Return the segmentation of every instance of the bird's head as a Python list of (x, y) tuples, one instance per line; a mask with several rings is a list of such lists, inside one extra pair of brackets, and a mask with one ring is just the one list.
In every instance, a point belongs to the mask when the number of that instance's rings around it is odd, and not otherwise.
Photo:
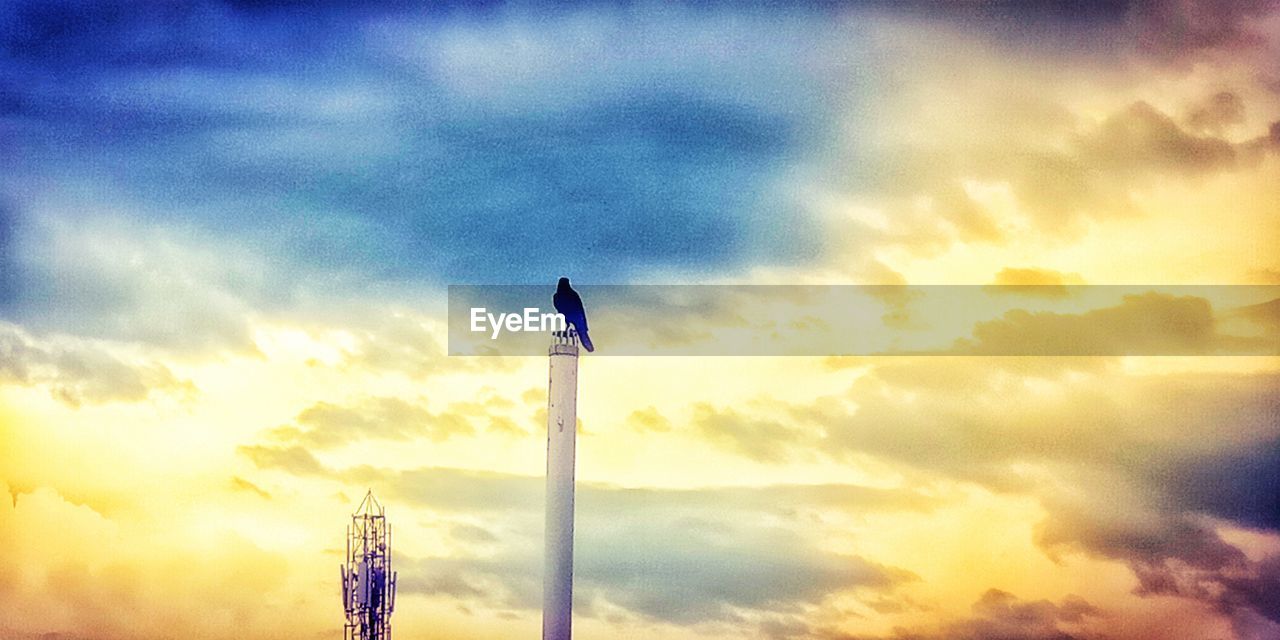
[(558, 289), (564, 289), (569, 288), (570, 284), (569, 278), (565, 277), (560, 277), (558, 281)]

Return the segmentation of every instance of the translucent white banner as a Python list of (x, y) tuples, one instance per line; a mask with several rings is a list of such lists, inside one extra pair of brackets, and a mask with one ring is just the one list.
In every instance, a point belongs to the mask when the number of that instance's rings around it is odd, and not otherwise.
[[(1280, 285), (1046, 285), (1042, 286), (670, 285), (576, 285), (584, 303), (596, 356), (694, 356), (981, 355), (1018, 356), (1225, 355), (1280, 355)], [(552, 333), (563, 328), (552, 304), (555, 285), (451, 285), (448, 292), (448, 338), (450, 355), (545, 355)]]

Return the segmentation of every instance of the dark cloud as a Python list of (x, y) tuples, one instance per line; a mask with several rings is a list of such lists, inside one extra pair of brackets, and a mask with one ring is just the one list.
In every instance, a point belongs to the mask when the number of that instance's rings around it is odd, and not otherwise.
[(1045, 600), (1030, 602), (1021, 601), (1010, 593), (993, 589), (986, 592), (973, 606), (974, 617), (951, 628), (945, 637), (982, 639), (1019, 638), (1030, 640), (1043, 638), (1065, 640), (1075, 637), (1062, 630), (1061, 624), (1078, 622), (1086, 616), (1098, 615), (1098, 610), (1078, 596), (1069, 596), (1058, 605)]
[(1202, 104), (1192, 109), (1186, 118), (1187, 123), (1192, 130), (1219, 133), (1224, 129), (1244, 122), (1245, 112), (1244, 102), (1238, 94), (1228, 91), (1223, 91), (1215, 94)]
[[(1101, 508), (1095, 504), (1051, 496), (1046, 499), (1052, 515), (1042, 525), (1037, 535), (1038, 543), (1052, 551), (1073, 545), (1099, 556), (1123, 560), (1131, 566), (1140, 583), (1139, 594), (1179, 593), (1178, 583), (1197, 584), (1194, 580), (1181, 581), (1177, 577), (1182, 574), (1197, 574), (1246, 565), (1246, 557), (1240, 550), (1222, 540), (1209, 523), (1184, 513), (1154, 513), (1147, 506), (1125, 502), (1123, 507), (1131, 513), (1121, 515)], [(1183, 591), (1183, 595), (1203, 595)]]
[[(1280, 499), (1272, 489), (1280, 479), (1280, 437), (1272, 437), (1250, 448), (1221, 453), (1193, 455), (1152, 456), (1151, 464), (1133, 463), (1129, 480), (1081, 481), (1082, 490), (1092, 492), (1143, 492), (1142, 500), (1119, 498), (1109, 507), (1050, 492), (1043, 498), (1051, 516), (1039, 527), (1038, 542), (1052, 553), (1063, 547), (1072, 547), (1129, 564), (1138, 580), (1139, 595), (1170, 595), (1204, 601), (1236, 619), (1258, 615), (1274, 629), (1280, 628), (1280, 611), (1258, 593), (1275, 588), (1278, 555), (1255, 561), (1220, 536), (1217, 529), (1221, 520), (1252, 529), (1273, 532), (1280, 531)], [(1280, 409), (1273, 401), (1270, 408), (1273, 415)], [(1232, 407), (1223, 407), (1225, 415), (1231, 415)]]
[(1227, 589), (1222, 594), (1225, 605), (1235, 611), (1242, 609), (1256, 611), (1274, 624), (1270, 625), (1271, 632), (1280, 631), (1280, 603), (1274, 595), (1280, 592), (1280, 555), (1272, 555), (1250, 566), (1248, 571), (1240, 573), (1229, 573), (1222, 577)]
[[(1270, 487), (1280, 486), (1280, 435), (1273, 434), (1254, 442), (1252, 447), (1209, 453), (1178, 454), (1148, 468), (1144, 479), (1177, 497), (1178, 505), (1193, 512), (1207, 513), (1251, 528), (1280, 530), (1280, 492), (1270, 491)], [(1235, 407), (1222, 404), (1210, 408), (1219, 418), (1246, 428), (1248, 422), (1259, 419), (1253, 413), (1258, 412), (1274, 421), (1280, 414), (1280, 401), (1272, 397), (1250, 399)], [(1274, 393), (1279, 389), (1274, 384), (1263, 393)]]
[(1276, 3), (1272, 0), (1141, 0), (1131, 3), (1131, 20), (1140, 50), (1158, 60), (1181, 64), (1187, 63), (1218, 51), (1230, 52), (1249, 47), (1255, 47), (1265, 42), (1262, 22), (1258, 19), (1276, 11)]
[[(1280, 556), (1271, 555), (1255, 562), (1219, 536), (1211, 522), (1188, 515), (1164, 516), (1138, 511), (1128, 514), (1128, 519), (1100, 518), (1098, 513), (1072, 512), (1054, 504), (1051, 517), (1042, 529), (1040, 543), (1052, 546), (1061, 535), (1097, 555), (1126, 562), (1139, 582), (1134, 592), (1143, 596), (1173, 596), (1201, 601), (1237, 621), (1256, 619), (1252, 626), (1280, 630), (1280, 608), (1275, 605), (1274, 593), (1280, 579)], [(1266, 637), (1266, 634), (1241, 634), (1243, 638)]]
[[(901, 640), (1077, 640), (1092, 636), (1072, 629), (1085, 619), (1102, 615), (1099, 610), (1078, 596), (1069, 596), (1057, 604), (1047, 600), (1024, 601), (1009, 593), (996, 589), (989, 589), (972, 605), (972, 615), (965, 619), (949, 623), (937, 630), (912, 630), (900, 629), (891, 637)], [(855, 640), (847, 636), (839, 635), (846, 640)]]

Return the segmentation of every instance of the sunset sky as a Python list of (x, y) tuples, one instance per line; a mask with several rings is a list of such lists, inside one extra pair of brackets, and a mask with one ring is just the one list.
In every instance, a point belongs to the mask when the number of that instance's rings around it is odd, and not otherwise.
[[(724, 3), (181, 2), (0, 0), (0, 487), (0, 620), (0, 640), (341, 639), (340, 573), (347, 520), (368, 488), (382, 500), (394, 528), (400, 591), (392, 624), (397, 640), (537, 638), (540, 626), (547, 357), (449, 357), (445, 287), (451, 284), (546, 284), (647, 284), (1280, 285), (1280, 3), (1270, 0)], [(575, 638), (811, 640), (1263, 640), (1280, 638), (1280, 304), (1149, 296), (1056, 316), (1026, 315), (1020, 331), (1071, 325), (1092, 336), (1138, 325), (1142, 340), (1193, 340), (1178, 356), (611, 357), (606, 323), (580, 365)], [(1218, 355), (1228, 330), (1253, 332), (1253, 355)], [(937, 319), (921, 313), (883, 321), (921, 331)], [(726, 332), (733, 321), (707, 315), (688, 331)], [(973, 332), (971, 347), (1011, 338), (990, 328)]]

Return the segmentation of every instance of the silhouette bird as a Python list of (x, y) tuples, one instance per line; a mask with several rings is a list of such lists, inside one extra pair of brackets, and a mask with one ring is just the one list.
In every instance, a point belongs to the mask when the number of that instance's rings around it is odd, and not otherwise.
[(575, 329), (583, 347), (589, 352), (595, 351), (588, 334), (588, 329), (584, 305), (578, 293), (572, 289), (568, 278), (562, 276), (558, 282), (557, 289), (553, 297), (553, 304), (557, 312), (564, 315), (567, 326), (571, 326)]

